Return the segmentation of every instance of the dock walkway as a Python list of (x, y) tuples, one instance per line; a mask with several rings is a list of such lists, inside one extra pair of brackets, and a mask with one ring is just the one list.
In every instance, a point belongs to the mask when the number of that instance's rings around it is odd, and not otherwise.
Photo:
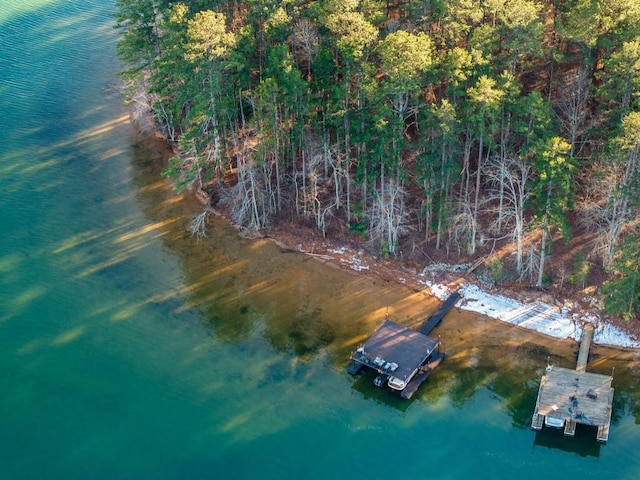
[(581, 372), (585, 372), (589, 354), (590, 347), (593, 337), (594, 329), (592, 324), (586, 324), (583, 328), (583, 330), (581, 342), (577, 361), (576, 370)]
[(435, 327), (439, 325), (443, 318), (446, 314), (453, 306), (457, 302), (460, 297), (460, 293), (457, 291), (448, 296), (438, 310), (432, 315), (428, 318), (420, 329), (420, 333), (424, 335), (428, 335)]

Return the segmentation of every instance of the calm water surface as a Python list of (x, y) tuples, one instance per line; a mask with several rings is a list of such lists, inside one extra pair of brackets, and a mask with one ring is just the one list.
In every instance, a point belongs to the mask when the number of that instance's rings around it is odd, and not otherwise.
[[(489, 478), (640, 478), (637, 364), (619, 351), (598, 351), (593, 369), (606, 374), (616, 367), (614, 417), (609, 444), (597, 445), (591, 431), (570, 440), (528, 429), (541, 372), (555, 348), (473, 316), (449, 318), (441, 329), (450, 357), (410, 403), (371, 387), (371, 377), (351, 378), (343, 372), (349, 351), (388, 311), (401, 321), (412, 321), (417, 305), (434, 308), (433, 301), (417, 293), (334, 269), (306, 257), (283, 253), (269, 242), (241, 240), (224, 224), (216, 221), (208, 239), (195, 241), (184, 228), (198, 207), (188, 200), (174, 197), (158, 176), (166, 151), (156, 142), (139, 138), (130, 124), (117, 89), (116, 33), (112, 28), (113, 0), (0, 0), (0, 120), (3, 137), (0, 159), (0, 479), (160, 479)], [(566, 354), (553, 360), (571, 362), (571, 347), (555, 345)]]

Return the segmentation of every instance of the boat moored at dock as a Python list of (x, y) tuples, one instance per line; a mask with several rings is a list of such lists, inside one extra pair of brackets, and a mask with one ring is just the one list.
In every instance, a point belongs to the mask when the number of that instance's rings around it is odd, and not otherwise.
[(444, 354), (439, 351), (440, 340), (428, 336), (429, 331), (439, 324), (446, 313), (456, 302), (460, 295), (456, 291), (444, 302), (442, 307), (426, 321), (420, 331), (414, 330), (388, 319), (351, 355), (352, 362), (348, 368), (348, 372), (354, 375), (360, 372), (363, 367), (367, 367), (378, 372), (373, 384), (379, 387), (387, 386), (392, 390), (400, 392), (402, 397), (408, 399), (416, 392), (418, 388), (428, 377), (433, 370), (444, 359)]
[(574, 436), (578, 424), (590, 426), (597, 429), (596, 439), (600, 442), (606, 443), (608, 439), (612, 412), (612, 407), (614, 392), (612, 385), (613, 376), (587, 372), (586, 369), (590, 344), (593, 336), (593, 325), (587, 323), (583, 328), (583, 333), (576, 368), (571, 369), (548, 365), (541, 380), (537, 399), (531, 425), (533, 430), (542, 430), (543, 426), (556, 429), (564, 429), (565, 436)]

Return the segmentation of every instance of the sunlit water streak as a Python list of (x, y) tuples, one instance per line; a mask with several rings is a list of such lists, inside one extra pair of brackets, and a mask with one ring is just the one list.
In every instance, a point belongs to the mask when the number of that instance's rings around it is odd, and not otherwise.
[(634, 446), (639, 441), (636, 365), (617, 364), (615, 419), (609, 444), (600, 448), (589, 435), (571, 440), (531, 432), (528, 427), (540, 373), (549, 351), (519, 346), (519, 336), (482, 340), (480, 347), (457, 337), (459, 329), (472, 328), (491, 339), (492, 329), (470, 315), (444, 328), (451, 355), (412, 403), (371, 387), (371, 377), (352, 379), (344, 373), (348, 351), (389, 311), (400, 320), (407, 320), (416, 302), (432, 306), (422, 295), (335, 270), (304, 257), (283, 253), (271, 243), (241, 240), (223, 223), (217, 221), (207, 239), (197, 241), (186, 234), (184, 217), (198, 208), (186, 200), (175, 201), (158, 175), (164, 152), (159, 143), (138, 138), (129, 124), (117, 90), (116, 32), (112, 28), (113, 2), (104, 0), (70, 1), (0, 0), (0, 119), (4, 146), (0, 155), (0, 479), (143, 478), (283, 478), (581, 478), (637, 478), (640, 465)]

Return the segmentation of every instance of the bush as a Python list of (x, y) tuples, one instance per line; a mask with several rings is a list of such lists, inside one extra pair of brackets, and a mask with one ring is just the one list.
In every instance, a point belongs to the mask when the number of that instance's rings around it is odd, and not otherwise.
[(605, 312), (609, 313), (622, 315), (627, 320), (640, 316), (640, 265), (637, 260), (640, 254), (640, 239), (630, 236), (625, 241), (622, 247), (619, 251), (613, 266), (615, 271), (612, 279), (608, 281), (603, 285), (602, 292), (604, 299)]
[(495, 258), (489, 263), (488, 268), (490, 278), (495, 282), (499, 282), (505, 279), (506, 272), (503, 260), (500, 258)]
[(586, 284), (590, 270), (590, 265), (586, 258), (585, 253), (581, 251), (576, 254), (574, 262), (574, 266), (573, 271), (569, 278), (569, 283), (572, 285), (578, 285), (582, 288), (584, 288)]

